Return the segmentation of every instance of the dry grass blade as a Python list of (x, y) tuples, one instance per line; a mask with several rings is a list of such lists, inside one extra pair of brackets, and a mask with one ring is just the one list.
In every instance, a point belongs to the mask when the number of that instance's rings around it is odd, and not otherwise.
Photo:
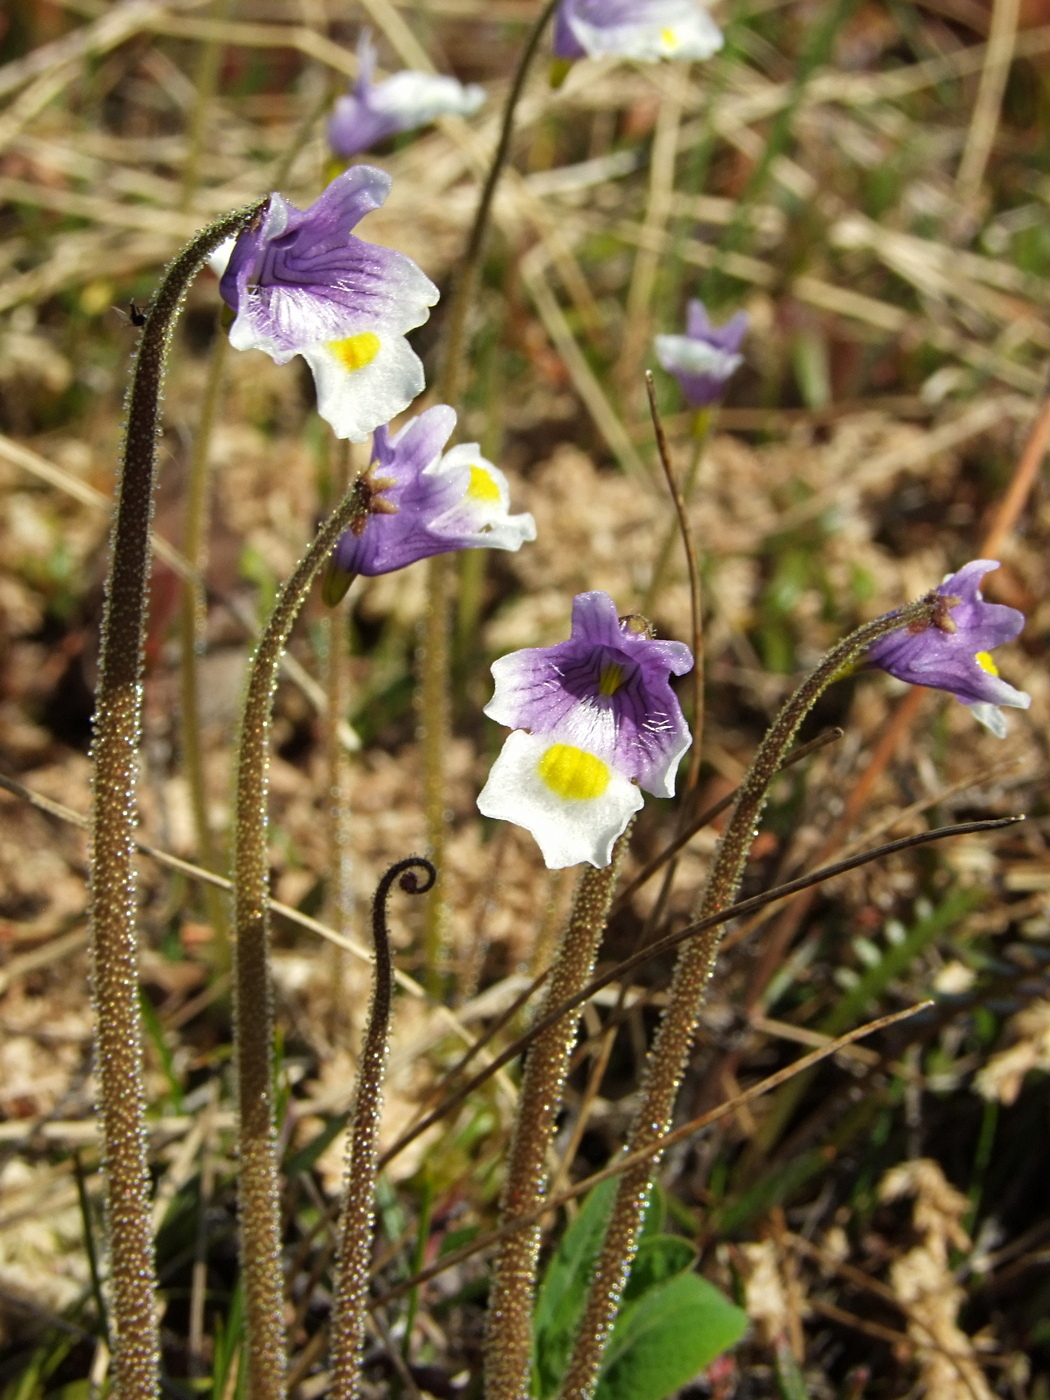
[(403, 1281), (374, 1300), (372, 1306), (378, 1308), (498, 1242), (508, 1233), (528, 1227), (563, 1205), (636, 1165), (647, 1161), (731, 1114), (855, 1042), (917, 1014), (934, 1003), (925, 1001), (877, 1019), (839, 1037), (751, 1087), (710, 1111), (667, 1134), (637, 1153), (624, 1157), (545, 1201), (543, 1205), (503, 1230), (495, 1230), (478, 1237), (462, 1249), (451, 1252), (436, 1263)]

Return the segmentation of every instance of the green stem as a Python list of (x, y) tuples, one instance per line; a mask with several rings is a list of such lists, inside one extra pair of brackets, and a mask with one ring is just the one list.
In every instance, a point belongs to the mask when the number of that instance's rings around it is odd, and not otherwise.
[[(764, 739), (741, 786), (715, 856), (696, 919), (703, 920), (720, 913), (733, 902), (771, 784), (803, 719), (829, 684), (879, 637), (908, 624), (928, 625), (934, 622), (942, 603), (933, 592), (917, 602), (864, 625), (836, 646), (786, 703)], [(627, 1154), (644, 1150), (668, 1131), (677, 1093), (720, 942), (721, 925), (704, 931), (684, 945), (677, 963), (666, 1008), (647, 1063), (640, 1104), (626, 1143)], [(638, 1237), (659, 1155), (654, 1155), (621, 1175), (615, 1204), (595, 1271), (561, 1394), (563, 1400), (591, 1400), (598, 1378), (603, 1353), (614, 1323), (627, 1274), (637, 1250)]]
[(158, 1394), (159, 1340), (154, 1301), (154, 1271), (138, 981), (137, 893), (134, 867), (137, 763), (141, 723), (141, 679), (150, 559), (150, 528), (155, 480), (160, 397), (173, 327), (189, 284), (212, 251), (225, 239), (243, 229), (263, 206), (259, 204), (226, 217), (196, 235), (169, 267), (146, 316), (132, 377), (106, 593), (92, 751), (94, 762), (91, 878), (92, 980), (96, 1025), (96, 1067), (106, 1183), (118, 1400), (151, 1400)]
[[(373, 931), (376, 973), (373, 1000), (359, 1065), (358, 1079), (346, 1161), (342, 1231), (337, 1287), (331, 1333), (332, 1369), (331, 1400), (353, 1400), (358, 1395), (367, 1306), (377, 1163), (377, 1146), (392, 994), (392, 963), (386, 921), (386, 901), (396, 880), (406, 893), (424, 893), (432, 887), (436, 871), (429, 861), (414, 856), (392, 865), (378, 885), (373, 905)], [(420, 883), (415, 869), (425, 871), (425, 883)]]
[(267, 812), (270, 725), (280, 663), (290, 630), (314, 579), (341, 534), (367, 512), (369, 496), (359, 477), (326, 521), (279, 596), (251, 663), (237, 761), (233, 863), (234, 895), (234, 1053), (239, 1103), (240, 1222), (246, 1302), (246, 1342), (248, 1357), (248, 1394), (255, 1400), (282, 1400), (285, 1390), (284, 1290), (280, 1258), (281, 1239), (276, 1142), (272, 1088), (273, 1016), (269, 962)]
[[(526, 1059), (500, 1209), (500, 1229), (536, 1208), (547, 1190), (547, 1159), (582, 1010), (562, 1017), (534, 1039)], [(486, 1344), (485, 1400), (526, 1400), (529, 1394), (535, 1284), (541, 1229), (538, 1222), (507, 1235), (500, 1245), (489, 1302)], [(560, 1005), (589, 981), (603, 933), (632, 823), (616, 842), (610, 864), (602, 869), (587, 866), (580, 877), (570, 919), (552, 966), (543, 1011)]]
[[(209, 514), (209, 482), (208, 459), (212, 434), (222, 396), (224, 363), (229, 339), (219, 326), (209, 364), (201, 415), (190, 464), (183, 552), (194, 568), (194, 576), (183, 580), (179, 624), (180, 668), (180, 694), (183, 756), (190, 796), (199, 864), (217, 874), (221, 864), (209, 818), (201, 732), (199, 659), (203, 643), (201, 623), (204, 615), (203, 575), (206, 565), (206, 542)], [(226, 901), (217, 887), (205, 886), (205, 901), (220, 963), (225, 967), (229, 959), (229, 933)]]

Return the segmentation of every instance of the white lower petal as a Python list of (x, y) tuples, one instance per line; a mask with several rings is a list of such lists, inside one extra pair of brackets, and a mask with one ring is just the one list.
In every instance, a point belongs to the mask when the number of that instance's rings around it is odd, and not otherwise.
[(452, 539), (467, 540), (486, 547), (517, 551), (522, 543), (536, 540), (536, 522), (530, 513), (509, 514), (509, 485), (503, 472), (480, 454), (478, 443), (458, 445), (443, 455), (439, 463), (427, 469), (427, 474), (442, 475), (460, 474), (463, 480), (463, 493), (457, 503), (432, 522), (431, 529)]
[(997, 737), (1001, 739), (1005, 738), (1007, 731), (1005, 716), (999, 706), (986, 702), (981, 702), (966, 706), (977, 721)]
[(360, 360), (371, 352), (371, 357), (357, 367), (348, 367), (354, 357), (338, 354), (331, 341), (306, 347), (301, 352), (313, 372), (316, 387), (318, 412), (331, 425), (336, 437), (363, 442), (376, 427), (388, 422), (406, 407), (423, 389), (425, 384), (422, 364), (403, 336), (379, 330), (346, 339), (359, 341), (364, 347)]
[(450, 114), (469, 116), (478, 110), (485, 100), (485, 89), (473, 84), (465, 86), (450, 76), (429, 74), (404, 69), (378, 84), (369, 93), (369, 104), (376, 112), (396, 118), (405, 130), (424, 125), (443, 115)]
[(613, 56), (648, 61), (671, 58), (701, 60), (707, 59), (723, 47), (724, 39), (722, 32), (706, 12), (698, 8), (682, 15), (675, 5), (675, 13), (666, 23), (646, 22), (602, 26), (591, 24), (574, 16), (570, 20), (570, 26), (578, 42), (591, 57)]
[(529, 830), (537, 841), (548, 869), (557, 869), (585, 862), (600, 868), (610, 863), (614, 843), (644, 802), (640, 791), (629, 779), (587, 754), (592, 775), (605, 771), (590, 788), (599, 792), (593, 796), (565, 796), (541, 775), (544, 761), (555, 747), (563, 748), (555, 738), (516, 730), (508, 738), (476, 803), (483, 815), (513, 822)]
[(671, 372), (678, 371), (689, 374), (709, 374), (727, 380), (743, 362), (743, 357), (738, 353), (728, 351), (704, 341), (681, 335), (658, 335), (653, 338), (657, 357), (662, 367)]
[(236, 238), (232, 237), (223, 241), (212, 253), (208, 259), (208, 266), (215, 275), (221, 279), (226, 270), (236, 242)]

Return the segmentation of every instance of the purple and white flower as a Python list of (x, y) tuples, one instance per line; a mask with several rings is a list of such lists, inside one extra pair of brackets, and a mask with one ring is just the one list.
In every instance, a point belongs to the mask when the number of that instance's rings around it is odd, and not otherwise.
[(441, 452), (456, 425), (455, 410), (439, 404), (418, 415), (392, 436), (384, 425), (373, 436), (373, 459), (365, 479), (370, 493), (370, 514), (341, 537), (333, 552), (325, 578), (324, 595), (329, 604), (339, 600), (356, 574), (372, 576), (391, 572), (433, 555), (469, 548), (496, 548), (513, 551), (537, 536), (532, 514), (509, 515), (509, 490), (505, 474), (482, 456), (477, 444), (460, 444), (445, 453)]
[(1024, 615), (1016, 609), (984, 601), (979, 586), (984, 575), (1000, 566), (995, 560), (975, 560), (944, 580), (936, 591), (944, 601), (943, 611), (929, 625), (919, 628), (902, 628), (879, 639), (868, 649), (867, 662), (908, 683), (945, 690), (967, 705), (977, 720), (999, 737), (1005, 737), (1006, 725), (1000, 706), (1028, 709), (1032, 698), (1001, 679), (990, 650), (1015, 639), (1024, 627)]
[(337, 100), (328, 128), (329, 143), (336, 154), (343, 158), (349, 158), (398, 133), (424, 126), (445, 115), (471, 116), (480, 108), (485, 99), (485, 90), (476, 84), (464, 85), (453, 77), (406, 70), (394, 74), (378, 83), (373, 83), (376, 55), (375, 48), (367, 31), (362, 31), (358, 44), (358, 76), (352, 93)]
[(531, 830), (550, 869), (586, 861), (599, 868), (609, 863), (615, 841), (643, 802), (640, 787), (658, 796), (673, 796), (677, 766), (692, 740), (668, 677), (687, 673), (694, 663), (689, 649), (681, 643), (653, 640), (643, 619), (618, 617), (614, 601), (603, 591), (578, 594), (573, 603), (571, 639), (554, 646), (516, 651), (494, 662), (495, 694), (483, 712), (512, 730), (477, 801), (482, 814), (514, 822)]
[(649, 61), (667, 58), (708, 59), (723, 46), (723, 34), (706, 11), (692, 0), (563, 0), (556, 13), (553, 49), (556, 58), (571, 61), (587, 57), (623, 57)]
[(749, 327), (749, 318), (746, 312), (738, 312), (725, 324), (717, 327), (712, 324), (703, 303), (696, 298), (688, 303), (686, 335), (657, 335), (654, 339), (655, 352), (661, 366), (676, 377), (688, 402), (696, 408), (706, 408), (721, 398), (727, 382), (743, 362), (740, 347)]
[(440, 293), (407, 255), (359, 239), (350, 232), (363, 216), (382, 205), (390, 189), (391, 177), (376, 168), (360, 164), (337, 177), (307, 210), (299, 210), (274, 193), (256, 223), (237, 238), (220, 281), (220, 293), (235, 314), (229, 340), (236, 349), (262, 349), (281, 365), (300, 353), (314, 372), (319, 413), (330, 423), (337, 437), (359, 441), (406, 407), (424, 388), (423, 366), (404, 338), (407, 331), (425, 322)]

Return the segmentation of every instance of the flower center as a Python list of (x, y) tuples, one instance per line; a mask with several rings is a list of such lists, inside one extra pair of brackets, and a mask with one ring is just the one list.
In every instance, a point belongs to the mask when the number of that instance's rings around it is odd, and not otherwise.
[(381, 345), (379, 337), (371, 331), (366, 331), (338, 340), (329, 342), (328, 347), (343, 367), (351, 373), (365, 367), (375, 359), (379, 352)]
[(975, 659), (980, 667), (989, 674), (997, 677), (999, 674), (998, 669), (991, 655), (985, 651), (975, 653)]
[(478, 465), (471, 465), (469, 486), (466, 493), (469, 498), (485, 502), (500, 502), (500, 497), (499, 487), (488, 471)]
[(544, 753), (537, 766), (538, 775), (550, 790), (563, 799), (582, 801), (592, 800), (602, 796), (608, 786), (611, 775), (608, 765), (593, 755), (578, 748), (562, 744), (555, 744)]
[(601, 668), (599, 678), (599, 695), (604, 696), (612, 696), (622, 685), (624, 681), (624, 666), (619, 662), (607, 661)]
[(675, 30), (668, 27), (661, 30), (661, 38), (665, 46), (670, 49), (677, 48), (677, 34)]

